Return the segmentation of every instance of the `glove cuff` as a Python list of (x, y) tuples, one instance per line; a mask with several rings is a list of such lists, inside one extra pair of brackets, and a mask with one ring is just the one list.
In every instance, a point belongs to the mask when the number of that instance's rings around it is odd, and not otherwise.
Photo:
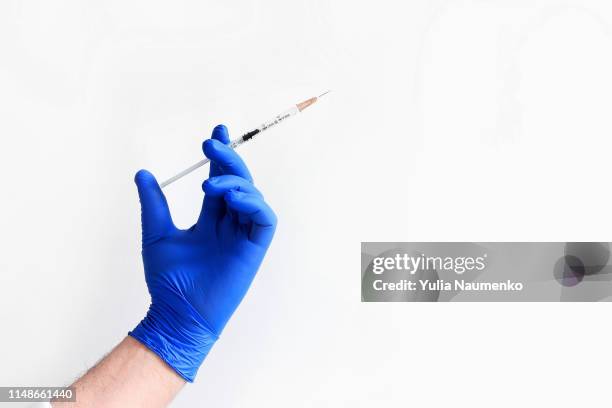
[(189, 382), (193, 382), (199, 368), (218, 337), (209, 327), (205, 320), (186, 302), (172, 302), (172, 304), (152, 304), (146, 316), (133, 331), (127, 333), (143, 344), (156, 354), (184, 379)]

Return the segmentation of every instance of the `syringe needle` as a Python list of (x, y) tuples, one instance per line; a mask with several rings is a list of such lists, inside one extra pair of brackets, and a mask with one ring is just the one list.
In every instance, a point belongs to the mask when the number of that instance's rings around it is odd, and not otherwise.
[[(286, 119), (299, 113), (316, 102), (317, 100), (332, 91), (329, 90), (316, 97), (313, 97), (297, 104), (266, 122), (265, 122), (257, 128), (251, 131), (246, 133), (239, 138), (230, 142), (229, 147), (234, 149), (252, 138), (259, 133), (264, 131), (282, 122)], [(170, 178), (164, 181), (160, 185), (162, 188), (185, 176), (190, 173), (211, 161), (207, 158), (198, 162)]]

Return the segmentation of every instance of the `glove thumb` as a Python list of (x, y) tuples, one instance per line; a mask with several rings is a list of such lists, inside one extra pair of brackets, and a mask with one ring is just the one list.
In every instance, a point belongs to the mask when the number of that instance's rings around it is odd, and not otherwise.
[(136, 173), (134, 180), (137, 186), (141, 207), (142, 237), (142, 241), (143, 247), (151, 244), (166, 236), (174, 227), (171, 217), (167, 201), (157, 181), (153, 175), (146, 170), (141, 170)]

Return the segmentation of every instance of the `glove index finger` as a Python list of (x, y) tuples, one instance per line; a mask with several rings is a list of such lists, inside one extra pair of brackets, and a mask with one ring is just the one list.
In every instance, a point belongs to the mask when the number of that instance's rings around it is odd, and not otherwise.
[(208, 139), (203, 144), (203, 150), (205, 155), (211, 160), (212, 164), (216, 164), (224, 175), (235, 175), (243, 178), (251, 182), (254, 181), (246, 165), (242, 159), (233, 149), (219, 141), (214, 139)]
[(226, 145), (230, 143), (229, 133), (227, 128), (224, 124), (220, 124), (216, 126), (215, 127), (212, 132), (211, 139), (214, 139), (219, 141)]
[[(230, 140), (228, 130), (226, 126), (222, 124), (218, 124), (213, 130), (211, 135), (211, 139), (217, 140), (226, 145), (230, 143)], [(223, 174), (223, 173), (218, 164), (211, 162), (210, 165), (209, 176), (214, 177)], [(203, 143), (202, 149), (204, 149), (204, 145)]]

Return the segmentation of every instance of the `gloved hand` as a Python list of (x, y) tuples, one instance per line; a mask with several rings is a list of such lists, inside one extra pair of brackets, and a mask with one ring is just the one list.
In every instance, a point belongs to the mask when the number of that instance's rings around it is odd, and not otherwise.
[(179, 230), (173, 225), (166, 199), (153, 175), (145, 170), (139, 171), (135, 177), (141, 204), (142, 226), (142, 251), (146, 281), (151, 298), (151, 304), (146, 316), (130, 334), (158, 355), (187, 381), (192, 382), (199, 367), (248, 289), (272, 240), (276, 225), (276, 216), (255, 187), (248, 169), (236, 152), (228, 147), (229, 139), (227, 128), (221, 124), (213, 130), (212, 137), (203, 143), (204, 154), (211, 160), (209, 179), (202, 184), (205, 195), (202, 209), (197, 223), (187, 230)]

